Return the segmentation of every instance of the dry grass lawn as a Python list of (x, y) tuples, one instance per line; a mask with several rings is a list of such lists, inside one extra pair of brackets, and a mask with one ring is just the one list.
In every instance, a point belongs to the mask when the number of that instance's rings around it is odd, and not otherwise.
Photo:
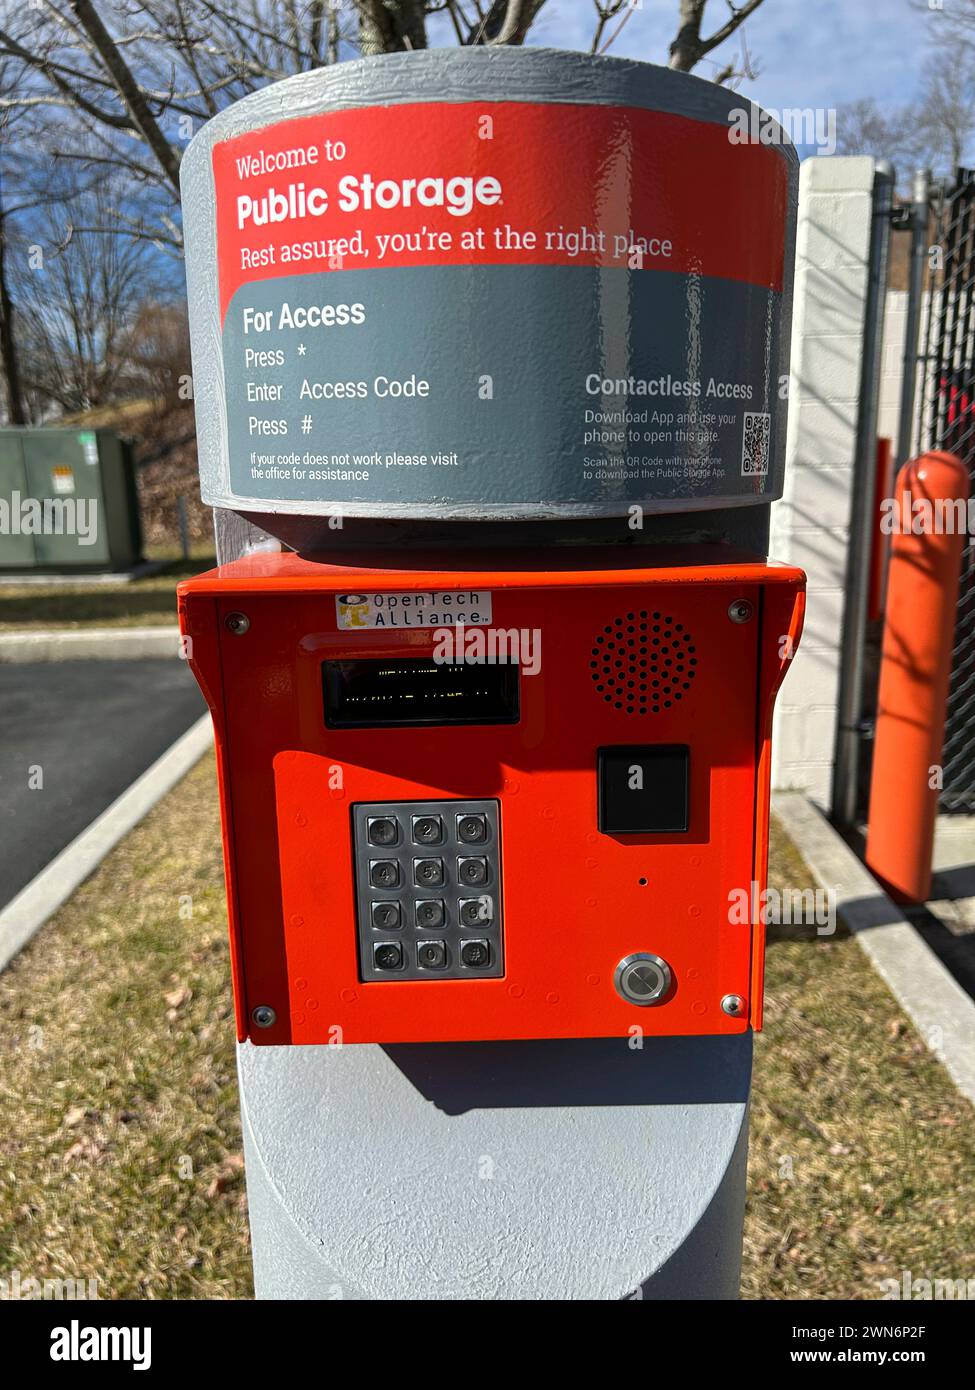
[(173, 553), (149, 553), (149, 558), (165, 560), (167, 567), (158, 573), (126, 583), (107, 579), (94, 583), (0, 583), (0, 633), (53, 628), (80, 628), (88, 626), (118, 627), (172, 625), (177, 622), (175, 588), (179, 581), (213, 567), (215, 560), (210, 546), (194, 547), (192, 559), (187, 563)]
[[(248, 1298), (252, 1293), (238, 1119), (218, 821), (212, 760), (208, 758), (138, 827), (0, 979), (0, 1276), (97, 1278), (105, 1298)], [(909, 1269), (918, 1277), (966, 1277), (974, 1273), (975, 1217), (970, 1198), (975, 1167), (975, 1112), (961, 1100), (852, 941), (774, 939), (769, 949), (767, 1029), (757, 1042), (743, 1292), (747, 1298), (877, 1298), (880, 1280)], [(773, 846), (772, 882), (801, 888), (807, 871), (780, 834)]]

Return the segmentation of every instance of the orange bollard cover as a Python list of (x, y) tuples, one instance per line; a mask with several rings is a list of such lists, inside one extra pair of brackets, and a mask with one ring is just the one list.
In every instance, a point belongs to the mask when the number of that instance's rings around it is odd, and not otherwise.
[(902, 466), (885, 512), (892, 537), (869, 808), (866, 859), (870, 869), (898, 901), (923, 902), (930, 895), (934, 834), (940, 783), (940, 768), (962, 552), (967, 528), (968, 474), (957, 456), (936, 450)]

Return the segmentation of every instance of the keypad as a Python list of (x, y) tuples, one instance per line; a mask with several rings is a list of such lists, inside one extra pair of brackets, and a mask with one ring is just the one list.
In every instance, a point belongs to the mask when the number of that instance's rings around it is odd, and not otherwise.
[(503, 975), (499, 802), (495, 801), (451, 801), (360, 804), (353, 806), (353, 826), (360, 974), (364, 981), (491, 978)]

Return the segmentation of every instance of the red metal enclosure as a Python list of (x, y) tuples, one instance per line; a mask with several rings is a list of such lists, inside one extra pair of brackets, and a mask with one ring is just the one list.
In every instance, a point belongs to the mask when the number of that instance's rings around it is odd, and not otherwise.
[[(660, 1035), (736, 1033), (761, 1024), (764, 933), (758, 908), (766, 876), (771, 715), (774, 696), (799, 641), (804, 600), (802, 572), (734, 551), (656, 551), (652, 568), (607, 550), (410, 556), (411, 568), (391, 568), (388, 556), (327, 565), (288, 554), (252, 556), (179, 585), (179, 607), (187, 654), (213, 715), (217, 748), (238, 1033), (258, 1044), (435, 1041), (626, 1035), (634, 1027)], [(472, 971), (460, 978), (372, 978), (353, 839), (363, 804), (443, 803), (480, 801), (496, 808), (499, 884), (492, 978)], [(513, 631), (523, 635), (515, 717), (504, 722), (408, 724), (373, 717), (367, 727), (328, 727), (327, 675), (371, 672), (380, 683), (427, 663), (459, 611), (471, 618), (465, 633)], [(649, 832), (599, 828), (612, 819), (600, 804), (599, 750), (616, 750), (650, 768), (661, 748), (687, 771), (665, 795), (682, 800), (687, 826)], [(667, 993), (650, 1008), (630, 1003), (613, 986), (618, 963), (644, 951), (668, 963)], [(381, 683), (368, 698), (410, 710), (410, 689), (385, 697)], [(475, 719), (482, 692), (465, 675)], [(744, 1001), (736, 1016), (721, 1006), (727, 995)], [(538, 665), (523, 658), (533, 641)]]

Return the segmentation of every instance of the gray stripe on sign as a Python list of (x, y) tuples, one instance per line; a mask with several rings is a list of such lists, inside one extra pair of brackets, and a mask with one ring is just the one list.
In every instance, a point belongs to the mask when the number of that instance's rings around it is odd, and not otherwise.
[[(338, 508), (361, 516), (400, 504), (436, 516), (464, 505), (477, 517), (480, 507), (529, 509), (574, 504), (621, 515), (633, 504), (663, 511), (677, 503), (715, 506), (770, 500), (780, 495), (785, 441), (785, 403), (779, 400), (779, 379), (787, 370), (779, 323), (780, 295), (761, 286), (673, 272), (558, 266), (461, 266), (354, 270), (283, 277), (242, 286), (228, 308), (223, 340), (233, 506), (248, 510), (279, 498), (304, 502), (309, 512)], [(365, 321), (322, 327), (280, 327), (283, 313), (325, 305), (361, 306)], [(665, 384), (659, 394), (628, 393), (629, 380)], [(284, 364), (261, 367), (254, 353), (283, 353)], [(388, 396), (391, 382), (428, 394)]]
[(781, 125), (743, 94), (698, 77), (636, 60), (543, 48), (479, 47), (379, 55), (295, 75), (243, 98), (212, 118), (187, 147), (181, 168), (184, 202), (214, 144), (279, 121), (356, 108), (418, 103), (508, 102), (630, 106), (728, 126), (732, 112), (760, 112), (767, 142), (797, 171), (799, 159), (794, 146)]

